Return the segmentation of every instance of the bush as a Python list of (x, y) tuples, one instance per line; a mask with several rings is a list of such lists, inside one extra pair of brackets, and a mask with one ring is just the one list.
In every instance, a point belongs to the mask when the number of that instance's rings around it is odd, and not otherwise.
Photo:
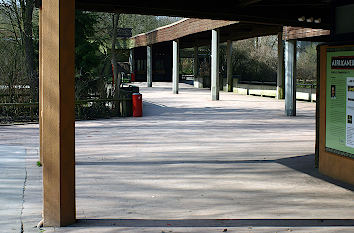
[(5, 124), (3, 123), (23, 122), (38, 121), (39, 117), (38, 112), (39, 114), (38, 107), (39, 106), (17, 106), (13, 105), (9, 106), (5, 106), (1, 106), (0, 109), (0, 123)]
[(75, 110), (76, 119), (83, 120), (95, 119), (100, 118), (107, 118), (113, 115), (113, 114), (111, 110), (107, 105), (106, 107), (106, 102), (99, 102), (97, 103), (95, 102), (91, 104), (80, 105), (76, 105)]
[(276, 82), (277, 74), (277, 36), (267, 36), (269, 37), (255, 38), (249, 39), (236, 42), (233, 43), (233, 52), (232, 56), (233, 68), (233, 75), (241, 75), (241, 81), (271, 82)]
[(306, 42), (300, 42), (299, 45), (297, 61), (297, 67), (296, 71), (297, 73), (297, 81), (298, 83), (315, 84), (317, 80), (317, 53), (316, 49), (317, 43)]

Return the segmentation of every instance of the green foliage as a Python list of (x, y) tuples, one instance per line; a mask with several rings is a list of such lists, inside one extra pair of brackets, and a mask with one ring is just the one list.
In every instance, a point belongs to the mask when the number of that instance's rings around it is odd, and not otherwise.
[(183, 75), (193, 75), (193, 65), (194, 59), (192, 58), (181, 58), (180, 61), (180, 73)]
[(146, 15), (137, 15), (125, 14), (121, 14), (120, 19), (120, 25), (122, 25), (122, 27), (128, 27), (133, 29), (132, 32), (133, 36), (141, 33), (145, 33), (149, 31), (153, 30), (159, 27), (167, 25), (182, 19), (183, 18), (175, 17), (156, 16)]
[[(81, 11), (76, 11), (75, 26), (75, 79), (76, 99), (85, 99), (89, 96), (99, 96), (103, 98), (107, 98), (106, 85), (112, 77), (110, 56), (112, 40), (112, 19), (110, 13), (96, 13)], [(20, 5), (15, 3), (19, 0), (13, 1), (2, 1), (0, 5), (0, 84), (7, 87), (0, 90), (0, 102), (17, 102), (30, 103), (30, 92), (38, 87), (26, 79), (26, 60), (23, 36), (21, 36), (23, 29), (23, 24), (17, 19), (21, 19)], [(161, 26), (174, 22), (180, 18), (161, 17), (141, 15), (120, 14), (119, 27), (129, 27), (133, 29), (133, 35), (149, 31)], [(77, 109), (83, 119), (103, 117), (111, 115), (110, 110), (104, 103), (95, 103), (91, 105), (84, 105)], [(32, 24), (34, 55), (33, 62), (35, 66), (33, 69), (35, 78), (38, 80), (39, 48), (39, 10), (34, 8)], [(30, 107), (11, 107), (1, 108), (1, 117), (0, 121), (14, 121), (27, 119), (30, 115)], [(130, 47), (130, 41), (119, 38), (117, 42), (117, 57), (119, 62), (128, 62), (129, 51), (118, 49)], [(38, 117), (38, 107), (32, 111), (35, 119)], [(21, 85), (27, 88), (18, 88)]]
[[(278, 41), (276, 36), (265, 36), (267, 37), (254, 38), (238, 41), (233, 43), (233, 52), (232, 56), (233, 68), (233, 75), (241, 75), (241, 81), (273, 82), (276, 82), (277, 76), (278, 56), (277, 45)], [(316, 83), (316, 72), (317, 56), (316, 49), (317, 43), (305, 42), (298, 42), (297, 65), (297, 83)], [(226, 76), (226, 65), (225, 46), (221, 50), (221, 72), (223, 76)]]
[(100, 73), (100, 69), (103, 65), (101, 61), (103, 59), (103, 55), (100, 50), (100, 45), (101, 41), (96, 35), (96, 24), (99, 23), (97, 14), (89, 12), (76, 11), (75, 24), (75, 51), (76, 81), (76, 98), (79, 99), (84, 98), (92, 93), (96, 93), (98, 90), (97, 80), (99, 79)]
[(98, 17), (93, 13), (78, 11), (76, 11), (75, 26), (75, 59), (76, 69), (80, 77), (85, 77), (95, 73), (96, 67), (100, 60), (100, 52), (99, 48), (100, 44), (97, 38), (95, 38), (95, 26), (98, 22)]
[(5, 123), (18, 122), (22, 122), (37, 121), (38, 119), (38, 112), (39, 114), (38, 106), (27, 106), (25, 105), (21, 106), (11, 105), (9, 106), (0, 106), (0, 122), (1, 124)]
[(232, 57), (233, 67), (233, 74), (240, 75), (242, 81), (272, 82), (276, 82), (277, 68), (277, 40), (276, 36), (267, 36), (269, 37), (253, 38), (232, 43), (234, 48)]
[[(107, 79), (111, 79), (112, 75), (111, 61), (112, 31), (112, 14), (108, 13), (93, 13), (77, 11), (76, 14), (76, 69), (76, 98), (78, 99), (93, 93), (100, 93), (104, 94), (104, 91), (99, 89), (98, 87), (104, 88), (103, 77)], [(159, 17), (142, 15), (120, 14), (119, 17), (118, 27), (128, 28), (132, 28), (133, 35), (152, 30), (156, 28), (175, 21), (180, 18)], [(119, 48), (126, 48), (130, 46), (129, 41), (118, 37), (116, 44), (116, 57), (118, 62), (127, 62), (129, 57), (129, 51)]]
[(269, 66), (265, 60), (260, 60), (256, 58), (251, 56), (244, 50), (235, 50), (234, 56), (233, 73), (241, 76), (241, 81), (245, 81), (270, 82), (276, 82), (276, 69)]
[(106, 103), (104, 102), (100, 102), (102, 103), (95, 103), (83, 105), (76, 105), (75, 109), (76, 119), (87, 120), (92, 119), (103, 118), (107, 118), (111, 116), (112, 116), (112, 110), (104, 104)]
[[(153, 30), (159, 27), (167, 25), (182, 19), (178, 17), (153, 16), (149, 15), (124, 14), (120, 14), (119, 19), (119, 27), (126, 28), (132, 28), (132, 34), (133, 36)], [(104, 45), (101, 49), (109, 50), (111, 45), (111, 39), (112, 23), (111, 14), (105, 13), (97, 13), (99, 19), (99, 23), (96, 26), (96, 36), (102, 39)], [(127, 46), (129, 46), (129, 41), (119, 38), (118, 37), (117, 48)]]
[(314, 84), (316, 83), (317, 75), (317, 54), (316, 47), (318, 43), (304, 42), (300, 43), (299, 42), (298, 48), (299, 47), (298, 51), (297, 62), (297, 70), (296, 68), (297, 76), (297, 82), (299, 83)]

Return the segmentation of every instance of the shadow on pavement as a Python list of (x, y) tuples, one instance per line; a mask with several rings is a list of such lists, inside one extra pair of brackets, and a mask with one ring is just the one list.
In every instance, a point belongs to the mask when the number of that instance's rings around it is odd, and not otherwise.
[(275, 160), (275, 162), (276, 162), (283, 165), (300, 172), (307, 174), (311, 176), (325, 181), (341, 187), (349, 190), (354, 191), (354, 186), (334, 179), (324, 175), (320, 173), (319, 172), (317, 168), (315, 168), (315, 157), (314, 153), (309, 155), (291, 157)]
[(298, 156), (272, 160), (169, 160), (147, 161), (121, 161), (123, 162), (115, 161), (77, 161), (75, 165), (82, 166), (140, 166), (176, 164), (211, 164), (209, 165), (218, 164), (244, 164), (257, 163), (261, 164), (274, 163), (278, 163), (285, 166), (295, 170), (325, 181), (349, 190), (354, 191), (354, 187), (351, 185), (334, 179), (326, 176), (320, 173), (314, 166), (314, 154)]

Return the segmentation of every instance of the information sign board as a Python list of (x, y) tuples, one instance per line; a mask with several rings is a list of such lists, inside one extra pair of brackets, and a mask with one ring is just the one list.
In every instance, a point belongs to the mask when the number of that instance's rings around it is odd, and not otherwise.
[(354, 158), (354, 120), (353, 122), (354, 113), (354, 48), (348, 47), (342, 48), (328, 48), (327, 53), (327, 66), (326, 97), (326, 150), (338, 154)]

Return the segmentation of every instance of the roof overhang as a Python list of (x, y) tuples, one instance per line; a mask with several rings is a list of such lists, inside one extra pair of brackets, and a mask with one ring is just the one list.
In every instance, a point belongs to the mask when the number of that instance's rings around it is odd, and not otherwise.
[(232, 1), (220, 0), (216, 2), (208, 3), (196, 1), (164, 1), (152, 0), (148, 1), (136, 0), (132, 1), (110, 0), (76, 0), (76, 5), (77, 9), (93, 11), (115, 12), (153, 15), (176, 16), (190, 18), (204, 18), (221, 20), (244, 21), (262, 23), (277, 24), (300, 27), (329, 29), (331, 26), (332, 18), (332, 0), (318, 0), (316, 1), (304, 0), (238, 0)]

